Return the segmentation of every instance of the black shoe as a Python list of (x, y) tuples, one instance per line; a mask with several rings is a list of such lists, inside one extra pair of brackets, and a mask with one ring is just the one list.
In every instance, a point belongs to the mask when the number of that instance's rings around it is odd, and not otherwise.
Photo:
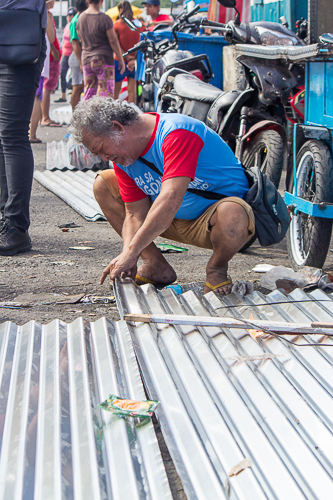
[(31, 240), (29, 235), (27, 231), (25, 232), (21, 231), (8, 223), (9, 222), (5, 221), (0, 225), (0, 255), (5, 256), (9, 256), (14, 255), (20, 252), (25, 252), (31, 250), (32, 246)]

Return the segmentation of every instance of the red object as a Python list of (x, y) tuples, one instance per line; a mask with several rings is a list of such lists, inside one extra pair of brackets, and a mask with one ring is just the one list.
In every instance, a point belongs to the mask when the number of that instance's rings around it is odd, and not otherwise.
[[(183, 129), (181, 130), (176, 130), (167, 135), (163, 143), (162, 150), (164, 154), (164, 170), (162, 182), (168, 179), (176, 177), (189, 177), (193, 182), (197, 165), (199, 155), (204, 145), (202, 139), (195, 133)], [(138, 201), (146, 197), (146, 195), (138, 186), (132, 178), (128, 176), (125, 172), (114, 164), (114, 170), (117, 176), (119, 184), (119, 189), (122, 200), (126, 203)], [(158, 125), (159, 116), (157, 114), (155, 128), (147, 146), (141, 155), (144, 156), (150, 149), (155, 139)]]
[[(131, 30), (121, 18), (120, 20), (116, 20), (114, 24), (114, 28), (117, 34), (119, 42), (121, 48), (123, 53), (127, 52), (131, 48), (137, 43), (139, 42), (140, 38), (140, 33)], [(135, 53), (126, 57), (124, 61), (128, 61), (135, 58), (136, 54)], [(114, 59), (118, 60), (116, 55), (114, 53)]]
[(153, 26), (148, 27), (148, 30), (151, 31), (153, 30), (158, 23), (163, 23), (163, 21), (169, 21), (171, 20), (170, 16), (169, 16), (165, 14), (160, 14), (157, 18), (152, 21), (155, 23)]
[(294, 96), (290, 99), (290, 104), (291, 106), (300, 117), (304, 120), (305, 108), (305, 87), (304, 85), (299, 87), (299, 92)]
[[(215, 0), (210, 0), (209, 8), (208, 13), (208, 19), (214, 21), (222, 23), (226, 23), (231, 20), (235, 19), (236, 15), (236, 11), (232, 8), (226, 8), (222, 6)], [(236, 6), (240, 14), (241, 21), (244, 23), (247, 23), (251, 21), (251, 0), (236, 0)]]
[(198, 79), (203, 80), (203, 75), (201, 71), (199, 70), (194, 70), (190, 72), (190, 73), (198, 78)]
[(63, 34), (62, 53), (65, 56), (70, 56), (72, 52), (72, 47), (70, 41), (70, 23), (69, 23), (65, 26)]
[[(62, 54), (61, 53), (60, 45), (56, 35), (55, 34), (55, 39), (53, 43), (53, 45), (59, 53), (60, 55), (60, 57), (59, 62)], [(56, 34), (56, 28), (54, 19), (52, 16), (53, 26), (55, 32)], [(54, 59), (52, 55), (52, 52), (50, 52), (50, 61), (53, 61)]]

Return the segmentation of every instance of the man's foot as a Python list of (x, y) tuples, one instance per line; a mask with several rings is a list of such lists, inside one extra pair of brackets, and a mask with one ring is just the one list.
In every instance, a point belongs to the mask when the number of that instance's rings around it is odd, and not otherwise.
[[(165, 260), (165, 264), (160, 261), (155, 266), (151, 263), (145, 262), (141, 265), (137, 271), (137, 275), (138, 277), (135, 281), (138, 285), (142, 285), (146, 282), (152, 282), (160, 286), (162, 285), (166, 286), (174, 282), (178, 278), (174, 270), (169, 263)], [(144, 278), (141, 281), (139, 277)]]
[(51, 120), (47, 121), (43, 121), (40, 123), (40, 127), (50, 127), (54, 128), (58, 127), (62, 127), (62, 124), (55, 122)]
[(31, 240), (29, 235), (27, 231), (25, 232), (21, 231), (8, 223), (7, 221), (3, 221), (0, 226), (0, 255), (5, 256), (9, 256), (14, 255), (21, 252), (25, 252), (31, 250), (32, 246)]
[(43, 143), (42, 142), (42, 140), (36, 137), (37, 138), (32, 138), (28, 139), (30, 140), (30, 143), (35, 144)]
[(60, 97), (59, 99), (53, 101), (56, 103), (64, 103), (68, 101), (64, 98)]
[(227, 269), (221, 269), (217, 270), (207, 271), (207, 275), (206, 282), (204, 288), (204, 294), (214, 290), (214, 293), (221, 296), (226, 295), (230, 293), (232, 288), (232, 282), (230, 277), (227, 273)]

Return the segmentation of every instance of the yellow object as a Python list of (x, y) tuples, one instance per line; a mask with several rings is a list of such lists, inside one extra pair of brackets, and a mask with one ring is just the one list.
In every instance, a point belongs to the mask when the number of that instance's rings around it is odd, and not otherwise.
[[(107, 15), (111, 18), (114, 23), (119, 15), (119, 12), (117, 7), (112, 7), (114, 8), (111, 8), (107, 11), (104, 13)], [(143, 10), (133, 5), (131, 5), (134, 17), (134, 18), (140, 15), (143, 11)]]
[(208, 282), (205, 283), (205, 284), (209, 289), (213, 291), (223, 286), (225, 286), (231, 284), (233, 284), (232, 283), (231, 279), (228, 279), (228, 280), (221, 283), (217, 285), (212, 285)]

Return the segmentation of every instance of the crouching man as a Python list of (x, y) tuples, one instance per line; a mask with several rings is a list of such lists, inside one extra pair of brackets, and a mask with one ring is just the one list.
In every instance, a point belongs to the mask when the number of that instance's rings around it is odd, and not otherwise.
[[(111, 279), (130, 277), (139, 284), (150, 283), (167, 286), (177, 278), (175, 272), (152, 241), (159, 236), (181, 243), (214, 250), (206, 266), (205, 294), (211, 290), (223, 295), (231, 291), (231, 281), (227, 273), (229, 261), (254, 234), (254, 215), (251, 208), (243, 199), (249, 188), (247, 179), (241, 165), (225, 142), (202, 122), (180, 114), (162, 114), (148, 113), (139, 115), (133, 108), (108, 98), (95, 97), (77, 105), (73, 115), (70, 131), (76, 141), (81, 142), (93, 153), (100, 156), (104, 160), (113, 162), (114, 168), (100, 173), (94, 182), (94, 194), (109, 223), (123, 239), (123, 249), (121, 254), (114, 258), (102, 273), (101, 284), (109, 274)], [(211, 193), (224, 194), (223, 200), (210, 199)], [(143, 262), (137, 270), (137, 264), (139, 256)]]

